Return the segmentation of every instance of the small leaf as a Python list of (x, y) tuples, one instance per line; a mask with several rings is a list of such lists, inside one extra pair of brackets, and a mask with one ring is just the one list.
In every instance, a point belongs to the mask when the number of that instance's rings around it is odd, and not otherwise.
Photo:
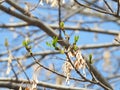
[(64, 22), (62, 22), (64, 21), (60, 22), (60, 27), (63, 31), (64, 29)]
[(22, 45), (26, 47), (27, 45), (26, 41), (24, 40), (22, 43)]
[(78, 49), (77, 45), (74, 44), (73, 47), (74, 50), (76, 51)]
[(74, 43), (76, 44), (78, 42), (79, 38), (79, 36), (75, 36), (74, 39)]
[(23, 46), (27, 47), (30, 42), (30, 40), (24, 40), (22, 43)]
[(92, 58), (93, 55), (91, 53), (89, 56), (89, 63), (92, 64), (93, 63)]
[(62, 48), (60, 51), (61, 54), (64, 54), (64, 50)]
[(58, 39), (57, 37), (53, 37), (52, 43), (53, 47), (57, 47), (56, 46)]
[(47, 42), (46, 41), (46, 45), (50, 47), (52, 47), (51, 43)]
[(4, 44), (7, 48), (9, 46), (8, 39), (6, 37), (5, 40)]

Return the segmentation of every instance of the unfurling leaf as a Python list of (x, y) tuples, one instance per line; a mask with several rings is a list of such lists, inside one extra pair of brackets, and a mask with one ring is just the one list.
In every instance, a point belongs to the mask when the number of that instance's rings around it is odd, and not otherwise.
[(46, 45), (50, 47), (52, 47), (51, 43), (47, 42), (46, 41)]
[(46, 45), (50, 47), (54, 47), (55, 50), (60, 50), (60, 47), (57, 46), (58, 38), (59, 37), (53, 37), (53, 38), (52, 42), (46, 42)]
[(78, 42), (79, 38), (79, 36), (75, 36), (74, 39), (74, 44), (76, 44)]
[(64, 30), (64, 22), (62, 22), (64, 21), (60, 22), (60, 29)]
[(74, 46), (73, 44), (73, 49), (76, 51), (78, 48), (76, 44)]
[(6, 37), (5, 40), (4, 44), (7, 48), (9, 46), (8, 39)]
[(92, 64), (93, 64), (92, 58), (93, 56), (91, 53), (89, 56), (89, 63)]
[(64, 54), (64, 50), (62, 48), (60, 51), (61, 54)]
[(23, 46), (27, 47), (30, 42), (29, 40), (24, 40), (22, 43)]
[(53, 47), (56, 47), (58, 39), (57, 37), (53, 37), (52, 43)]

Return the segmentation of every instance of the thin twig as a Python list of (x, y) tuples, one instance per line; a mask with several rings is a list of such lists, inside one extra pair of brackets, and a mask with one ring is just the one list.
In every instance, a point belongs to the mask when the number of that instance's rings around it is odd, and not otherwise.
[(120, 7), (120, 0), (117, 0), (117, 16), (119, 16), (119, 13), (120, 9), (119, 11)]
[(107, 2), (106, 0), (103, 0), (106, 5), (111, 12), (114, 13), (114, 12), (110, 6)]
[(120, 42), (119, 40), (115, 38), (114, 40), (118, 42), (119, 44)]
[(84, 7), (91, 9), (100, 13), (102, 13), (111, 15), (116, 16), (114, 13), (107, 12), (102, 10), (98, 9), (88, 6), (87, 6), (83, 4), (82, 4), (76, 0), (75, 1), (76, 3), (81, 6)]
[(34, 7), (29, 11), (32, 11), (36, 9), (39, 5), (41, 0), (39, 0), (37, 4), (36, 3), (35, 7)]
[[(26, 48), (26, 49), (29, 53), (35, 62), (37, 64), (41, 67), (55, 74), (63, 77), (65, 78), (67, 77), (63, 75), (58, 73), (57, 72), (50, 69), (39, 63), (38, 61), (34, 56), (32, 52), (30, 52), (30, 50)], [(78, 81), (87, 82), (89, 82), (82, 79), (80, 80), (81, 79), (70, 78), (70, 79)]]
[(6, 0), (6, 2), (12, 6), (25, 15), (32, 17), (33, 17), (33, 15), (24, 9), (22, 8), (13, 1), (11, 0)]
[[(18, 77), (16, 73), (14, 67), (13, 69), (13, 64), (8, 61), (8, 64), (9, 62), (12, 69), (12, 73), (13, 72), (16, 78), (17, 81), (18, 79)], [(9, 45), (7, 46), (6, 47), (8, 54), (9, 57), (11, 53), (11, 51), (9, 49)], [(12, 63), (12, 60), (11, 61)]]
[[(20, 64), (19, 60), (16, 60), (17, 62), (20, 66), (20, 67), (25, 75), (28, 81), (30, 82), (30, 80), (27, 74), (24, 70), (22, 65)], [(15, 75), (17, 80), (18, 80), (17, 74), (16, 73), (14, 69), (13, 68), (13, 67), (12, 68), (12, 69)], [(10, 52), (8, 47), (7, 46), (8, 55)], [(11, 64), (11, 66), (14, 66), (12, 64), (13, 63), (9, 63)], [(14, 56), (12, 56), (13, 58), (14, 60)]]
[(17, 81), (18, 79), (18, 77), (16, 72), (13, 67), (13, 64), (11, 62), (10, 66), (11, 64), (12, 70), (16, 79)]
[(30, 80), (28, 76), (23, 67), (19, 61), (20, 60), (16, 60), (23, 72), (29, 82), (30, 82)]
[[(86, 89), (88, 88), (84, 88), (69, 86), (65, 86), (54, 84), (47, 83), (45, 82), (39, 81), (37, 84), (37, 86), (41, 87), (45, 87), (50, 88), (46, 90), (96, 90), (94, 89), (89, 89), (91, 88)], [(13, 89), (16, 87), (20, 88), (19, 87), (19, 83), (23, 83), (24, 81), (24, 85), (22, 86), (23, 88), (25, 84), (30, 84), (28, 85), (32, 84), (30, 83), (26, 80), (23, 79), (17, 80), (9, 78), (0, 78), (0, 86), (2, 87), (3, 86), (4, 88), (7, 83), (7, 86), (5, 87), (9, 88), (16, 90), (19, 90), (17, 89)], [(24, 90), (26, 89), (21, 89)], [(12, 85), (11, 83), (12, 81)], [(40, 90), (41, 90), (41, 89), (40, 88)], [(43, 89), (42, 88), (42, 90), (43, 90)], [(11, 88), (11, 87), (12, 87), (12, 88)]]
[(61, 21), (61, 5), (60, 0), (58, 0), (58, 6), (59, 4), (58, 12), (59, 24), (59, 37), (61, 37), (61, 29), (60, 25)]
[(85, 81), (90, 82), (96, 84), (96, 82), (90, 80), (85, 77), (76, 69), (71, 60), (68, 54), (69, 53), (65, 53), (68, 59), (68, 60), (77, 73), (79, 76), (80, 74), (80, 78), (81, 76)]

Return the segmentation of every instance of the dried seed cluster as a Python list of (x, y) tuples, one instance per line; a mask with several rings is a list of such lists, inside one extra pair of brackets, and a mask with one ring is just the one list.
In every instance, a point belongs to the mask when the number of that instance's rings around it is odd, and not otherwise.
[[(41, 0), (40, 3), (42, 5), (43, 5), (43, 1), (47, 2), (46, 3), (51, 5), (51, 7), (55, 7), (59, 5), (58, 4), (59, 0)], [(63, 4), (67, 3), (68, 4), (69, 3), (70, 5), (74, 4), (74, 0), (69, 0), (69, 2), (65, 2), (67, 1), (65, 0), (60, 0), (60, 3)]]
[[(71, 57), (75, 57), (77, 59), (74, 62), (72, 62), (72, 64), (69, 62), (69, 59), (67, 58), (66, 62), (63, 64), (63, 70), (66, 77), (66, 83), (69, 84), (69, 78), (70, 78), (70, 74), (73, 69), (76, 68), (77, 70), (80, 70), (81, 69), (83, 70), (83, 73), (85, 78), (86, 77), (85, 68), (86, 68), (86, 63), (81, 54), (80, 50), (77, 50), (77, 51), (76, 50), (74, 54), (70, 52), (68, 53), (68, 55), (70, 59)], [(73, 65), (72, 65), (73, 64)], [(74, 67), (73, 67), (74, 66)]]

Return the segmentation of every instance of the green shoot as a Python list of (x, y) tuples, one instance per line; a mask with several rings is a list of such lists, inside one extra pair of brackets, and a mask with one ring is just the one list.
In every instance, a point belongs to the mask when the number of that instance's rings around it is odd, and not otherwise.
[(76, 44), (78, 42), (79, 38), (79, 36), (75, 36), (74, 39), (74, 44)]
[(8, 39), (6, 37), (5, 40), (4, 44), (7, 48), (9, 46)]
[(62, 22), (64, 21), (60, 22), (60, 29), (64, 30), (64, 22)]
[(52, 47), (51, 43), (47, 42), (46, 41), (46, 45), (50, 47)]
[(52, 44), (54, 48), (57, 47), (58, 38), (57, 37), (53, 37)]
[(92, 58), (93, 56), (91, 53), (89, 56), (89, 63), (92, 64), (93, 64)]
[(73, 47), (74, 50), (76, 51), (78, 48), (76, 44), (74, 44)]
[(27, 48), (28, 48), (28, 46), (30, 42), (30, 40), (23, 40), (22, 45)]

